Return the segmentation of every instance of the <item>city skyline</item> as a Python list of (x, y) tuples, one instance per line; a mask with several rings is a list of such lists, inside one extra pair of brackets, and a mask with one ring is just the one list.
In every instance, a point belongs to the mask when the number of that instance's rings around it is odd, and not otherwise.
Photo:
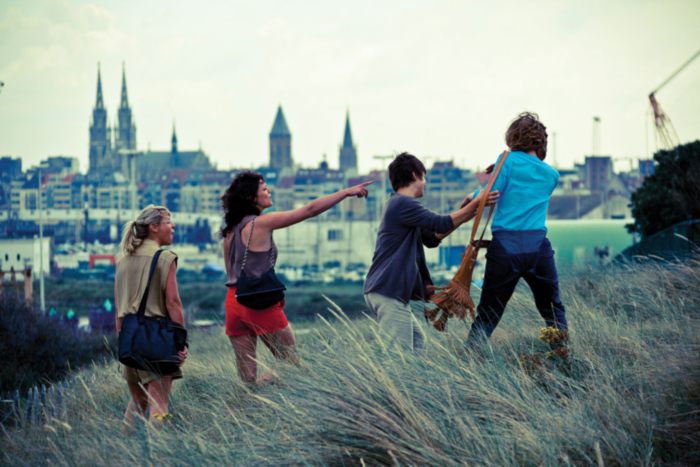
[[(22, 158), (26, 169), (51, 155), (77, 156), (85, 173), (89, 150), (87, 126), (94, 103), (97, 61), (101, 63), (105, 104), (111, 119), (117, 118), (122, 64), (125, 60), (130, 102), (138, 129), (138, 150), (169, 148), (174, 117), (181, 147), (201, 147), (221, 169), (264, 165), (276, 109), (281, 104), (293, 138), (292, 158), (304, 167), (316, 167), (326, 153), (330, 166), (338, 167), (338, 154), (349, 108), (360, 173), (381, 166), (371, 157), (408, 149), (419, 157), (436, 156), (473, 169), (486, 166), (504, 146), (503, 132), (511, 118), (524, 109), (538, 111), (551, 133), (557, 132), (558, 166), (569, 167), (591, 152), (592, 116), (601, 116), (601, 152), (616, 157), (646, 157), (644, 125), (648, 93), (689, 57), (700, 45), (700, 7), (696, 2), (592, 4), (588, 2), (491, 5), (417, 2), (384, 2), (380, 8), (361, 2), (355, 9), (307, 2), (307, 18), (287, 4), (273, 2), (274, 8), (209, 3), (200, 8), (154, 2), (140, 9), (133, 1), (119, 4), (55, 1), (33, 4), (9, 1), (0, 13), (0, 38), (8, 45), (0, 51), (0, 80), (6, 83), (0, 95), (0, 154)], [(698, 60), (657, 96), (684, 142), (700, 138), (700, 118), (694, 111), (700, 104), (700, 64)], [(530, 21), (526, 36), (517, 31), (517, 20)]]

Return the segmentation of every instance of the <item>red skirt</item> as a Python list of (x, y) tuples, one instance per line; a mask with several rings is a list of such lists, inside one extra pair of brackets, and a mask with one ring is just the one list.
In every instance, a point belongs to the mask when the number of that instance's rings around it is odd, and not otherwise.
[(226, 320), (225, 331), (228, 336), (252, 335), (257, 336), (283, 329), (289, 325), (283, 310), (285, 304), (284, 300), (266, 309), (262, 310), (251, 309), (240, 304), (236, 299), (236, 287), (229, 287), (225, 304), (226, 312)]

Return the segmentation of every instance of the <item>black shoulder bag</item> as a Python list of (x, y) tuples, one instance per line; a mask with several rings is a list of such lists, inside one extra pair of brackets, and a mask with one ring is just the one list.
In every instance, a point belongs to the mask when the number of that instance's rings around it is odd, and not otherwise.
[(274, 243), (271, 234), (270, 261), (270, 269), (258, 278), (254, 278), (248, 277), (244, 270), (248, 251), (254, 228), (255, 219), (252, 220), (250, 235), (246, 246), (241, 273), (236, 285), (236, 300), (241, 304), (246, 307), (258, 310), (264, 310), (278, 303), (284, 299), (284, 291), (287, 288), (280, 282), (275, 273), (273, 263)]
[(128, 314), (123, 317), (118, 338), (119, 346), (119, 361), (126, 366), (163, 375), (174, 373), (181, 367), (178, 352), (185, 349), (187, 337), (187, 332), (185, 328), (172, 321), (166, 308), (166, 319), (149, 317), (145, 317), (145, 312), (151, 281), (157, 262), (162, 250), (158, 250), (154, 256), (151, 265), (147, 285), (142, 299), (137, 314)]

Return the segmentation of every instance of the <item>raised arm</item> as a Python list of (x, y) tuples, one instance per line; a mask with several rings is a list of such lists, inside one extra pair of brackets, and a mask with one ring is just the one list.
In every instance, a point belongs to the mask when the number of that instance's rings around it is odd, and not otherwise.
[(368, 194), (367, 186), (375, 182), (372, 180), (337, 192), (317, 199), (302, 207), (291, 211), (279, 212), (271, 212), (259, 217), (256, 221), (256, 230), (260, 228), (271, 231), (284, 228), (298, 223), (310, 218), (314, 217), (328, 210), (346, 198), (351, 197), (366, 198)]

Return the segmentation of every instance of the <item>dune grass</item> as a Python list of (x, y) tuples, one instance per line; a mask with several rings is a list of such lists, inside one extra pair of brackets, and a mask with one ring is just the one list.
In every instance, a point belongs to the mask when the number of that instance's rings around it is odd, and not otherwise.
[[(160, 431), (143, 423), (137, 432), (125, 433), (121, 420), (127, 403), (126, 387), (113, 363), (80, 371), (80, 393), (66, 420), (48, 420), (45, 427), (4, 429), (0, 434), (0, 462), (12, 465), (321, 465), (555, 466), (576, 465), (697, 465), (700, 461), (700, 413), (700, 263), (690, 262), (682, 264), (638, 265), (579, 271), (561, 280), (570, 328), (572, 360), (566, 363), (547, 357), (548, 346), (538, 339), (542, 325), (527, 287), (518, 288), (493, 339), (477, 352), (467, 352), (464, 344), (470, 323), (451, 321), (445, 334), (429, 331), (428, 349), (424, 357), (401, 352), (382, 339), (371, 319), (347, 320), (338, 309), (336, 319), (297, 329), (301, 367), (274, 362), (265, 348), (260, 352), (261, 362), (277, 373), (279, 382), (263, 388), (240, 383), (231, 348), (222, 330), (193, 332), (185, 379), (173, 384), (172, 417)], [(523, 356), (541, 355), (541, 365), (523, 364)]]

